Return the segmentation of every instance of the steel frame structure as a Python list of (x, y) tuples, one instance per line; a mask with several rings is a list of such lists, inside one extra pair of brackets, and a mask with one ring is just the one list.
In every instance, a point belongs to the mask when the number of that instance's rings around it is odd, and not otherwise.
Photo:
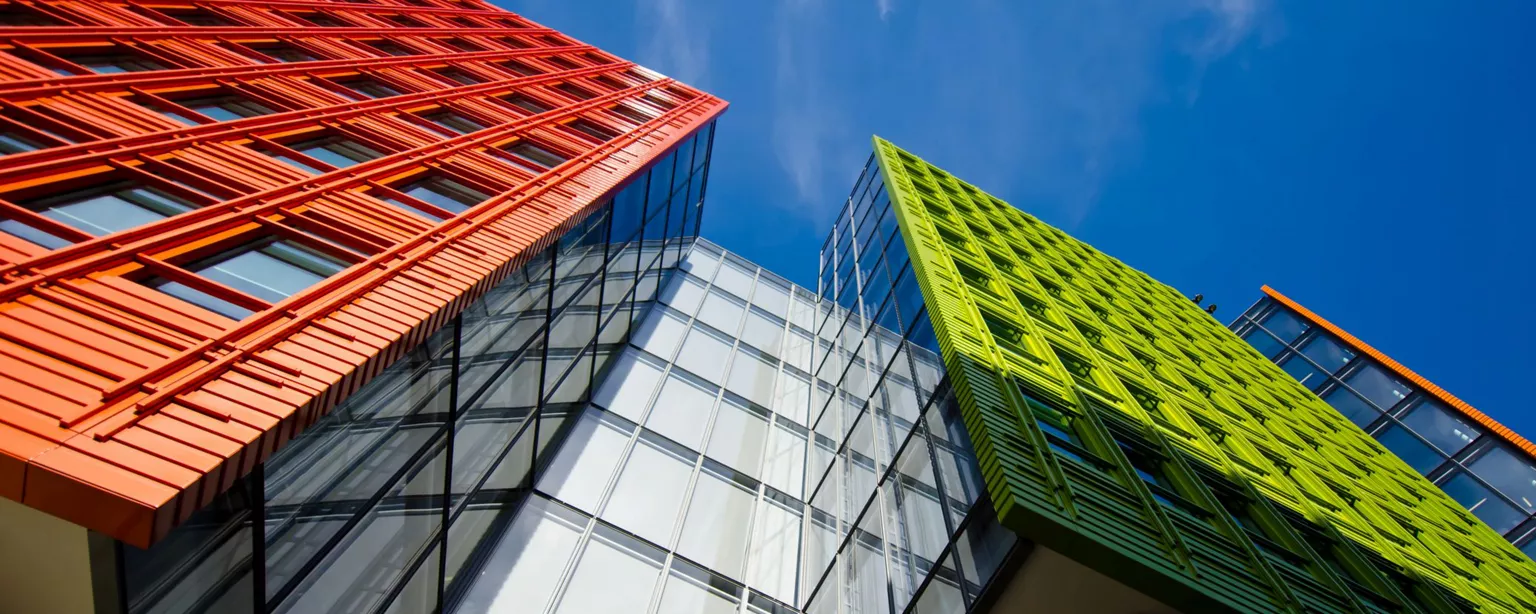
[[(0, 13), (0, 131), (44, 146), (0, 159), (0, 217), (69, 243), (54, 250), (0, 232), (0, 494), (142, 548), (229, 488), (282, 445), (582, 218), (629, 176), (725, 110), (725, 102), (498, 9), (471, 0), (414, 0), (410, 3), (87, 0), (9, 3)], [(306, 290), (274, 304), (199, 276), (185, 265), (259, 237), (275, 236), (304, 245), (352, 265)], [(149, 186), (200, 206), (189, 212), (96, 237), (28, 208), (28, 201), (106, 182)], [(395, 189), (427, 175), (447, 178), (493, 197), (456, 214)], [(318, 136), (340, 137), (384, 154), (343, 169), (315, 160), (287, 145)], [(137, 283), (149, 276), (172, 280), (255, 312), (238, 322)], [(254, 102), (274, 112), (220, 123), (177, 103), (187, 96), (216, 93)], [(73, 59), (83, 52), (136, 58), (152, 70), (96, 74)], [(565, 160), (547, 169), (504, 150), (525, 143)], [(461, 135), (422, 116), (446, 112), (485, 128)], [(368, 79), (401, 95), (370, 99), (338, 81)], [(230, 23), (221, 27), (186, 26), (176, 14)], [(277, 155), (321, 171), (313, 175), (282, 161)], [(274, 44), (300, 55), (273, 55)], [(429, 219), (389, 200), (441, 218)]]

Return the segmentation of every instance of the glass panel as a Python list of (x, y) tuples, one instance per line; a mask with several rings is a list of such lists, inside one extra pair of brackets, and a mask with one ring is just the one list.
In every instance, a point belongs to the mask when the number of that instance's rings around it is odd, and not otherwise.
[(189, 267), (204, 277), (272, 303), (278, 302), (315, 284), (346, 267), (344, 263), (304, 247), (282, 241), (263, 244), (256, 244), (239, 248), (210, 265)]
[(754, 311), (747, 314), (747, 319), (741, 333), (741, 340), (774, 356), (781, 356), (782, 342), (784, 326), (782, 322)]
[(802, 484), (804, 479), (806, 435), (800, 428), (783, 423), (776, 423), (770, 435), (767, 453), (763, 462), (763, 480), (771, 486), (796, 498), (802, 498)]
[(668, 310), (662, 309), (657, 305), (656, 309), (652, 309), (634, 332), (634, 345), (638, 345), (654, 355), (669, 359), (677, 349), (677, 342), (682, 341), (682, 336), (688, 328), (688, 322)]
[(774, 403), (774, 386), (777, 370), (777, 363), (773, 360), (742, 349), (738, 349), (730, 371), (727, 388), (759, 406), (768, 407)]
[(1362, 399), (1345, 388), (1336, 386), (1326, 393), (1322, 395), (1322, 399), (1330, 404), (1343, 415), (1357, 425), (1364, 427), (1376, 419), (1381, 414), (1376, 409)]
[(703, 301), (702, 307), (698, 314), (698, 319), (716, 329), (731, 335), (736, 335), (746, 306), (738, 300), (717, 290), (711, 290)]
[(1281, 352), (1285, 350), (1286, 346), (1278, 341), (1271, 335), (1262, 329), (1257, 327), (1253, 327), (1244, 335), (1244, 339), (1250, 343), (1256, 349), (1267, 358), (1273, 358)]
[(1403, 427), (1393, 425), (1377, 436), (1378, 440), (1396, 455), (1400, 457), (1421, 475), (1426, 475), (1445, 460), (1442, 456)]
[(725, 475), (730, 471), (706, 465), (706, 469), (698, 477), (677, 549), (679, 553), (716, 571), (736, 579), (742, 578), (748, 538), (755, 500), (753, 493)]
[(739, 297), (745, 298), (749, 296), (752, 285), (754, 273), (750, 270), (744, 269), (728, 260), (724, 266), (720, 268), (714, 281), (715, 286), (723, 289)]
[(100, 236), (135, 227), (194, 209), (194, 204), (155, 189), (118, 184), (65, 196), (20, 204), (59, 222), (93, 235)]
[[(900, 537), (906, 550), (926, 561), (933, 561), (948, 542), (948, 533), (926, 440), (920, 433), (911, 440), (898, 463), (896, 478), (900, 488), (902, 525), (905, 535)], [(899, 537), (892, 536), (893, 541)]]
[(782, 504), (766, 497), (757, 505), (757, 517), (753, 530), (752, 546), (749, 553), (748, 584), (761, 591), (786, 603), (795, 603), (796, 573), (798, 564), (801, 517), (787, 501)]
[(745, 473), (754, 476), (758, 475), (758, 465), (761, 459), (767, 437), (768, 424), (766, 417), (759, 414), (754, 410), (731, 402), (722, 402), (717, 413), (707, 450), (709, 456)]
[(1316, 368), (1303, 356), (1292, 353), (1286, 358), (1281, 366), (1283, 370), (1297, 381), (1309, 389), (1314, 389), (1329, 378)]
[(884, 555), (878, 519), (872, 515), (874, 532), (861, 527), (857, 529), (850, 549), (853, 554), (849, 570), (850, 612), (858, 614), (885, 614), (890, 612), (890, 593), (888, 587), (886, 560)]
[(653, 392), (661, 379), (664, 365), (641, 352), (631, 349), (620, 356), (607, 374), (593, 399), (594, 403), (635, 422), (640, 422)]
[(789, 320), (796, 325), (807, 330), (813, 330), (814, 326), (815, 312), (814, 306), (808, 301), (798, 296), (794, 300), (789, 316)]
[(731, 354), (730, 344), (728, 340), (698, 328), (695, 328), (689, 332), (677, 357), (675, 364), (714, 383), (722, 383), (725, 369)]
[(1278, 307), (1261, 322), (1262, 326), (1285, 343), (1289, 343), (1293, 341), (1310, 327), (1306, 323), (1284, 308)]
[(603, 525), (599, 524), (587, 546), (556, 611), (559, 614), (584, 614), (634, 611), (637, 604), (646, 604), (650, 602), (654, 587), (660, 574), (664, 553), (635, 539)]
[(808, 380), (787, 370), (778, 378), (778, 390), (771, 406), (774, 411), (802, 425), (807, 424), (807, 417), (810, 401), (810, 384)]
[(788, 288), (779, 284), (770, 281), (766, 278), (760, 279), (752, 298), (752, 302), (775, 316), (784, 317), (789, 307), (789, 297)]
[(1477, 428), (1470, 425), (1469, 421), (1447, 410), (1436, 402), (1426, 399), (1411, 409), (1400, 420), (1447, 455), (1454, 455), (1479, 436), (1482, 432)]
[(1469, 469), (1497, 489), (1524, 507), (1527, 512), (1536, 512), (1536, 471), (1536, 466), (1530, 459), (1519, 456), (1503, 444), (1498, 444), (1470, 464)]
[(540, 477), (539, 489), (583, 510), (595, 509), (631, 433), (628, 428), (611, 415), (599, 410), (588, 409), (569, 434), (556, 459)]
[(1365, 364), (1344, 378), (1345, 382), (1358, 393), (1384, 411), (1390, 409), (1409, 394), (1412, 389), (1373, 364)]
[(733, 614), (737, 612), (738, 602), (735, 595), (741, 591), (730, 582), (679, 559), (674, 559), (671, 572), (664, 587), (658, 614)]
[(1518, 510), (1502, 501), (1490, 490), (1463, 472), (1458, 472), (1450, 479), (1442, 484), (1441, 488), (1496, 531), (1502, 534), (1517, 526), (1527, 516)]
[(717, 388), (679, 372), (672, 372), (664, 384), (646, 423), (646, 427), (695, 450), (702, 449), (702, 441), (717, 392)]
[(934, 576), (918, 598), (912, 614), (963, 614), (965, 610), (964, 598), (960, 590), (958, 576), (951, 564), (952, 555), (947, 555), (942, 565), (933, 572)]
[(643, 434), (621, 473), (613, 494), (604, 509), (603, 518), (653, 543), (667, 545), (671, 544), (671, 535), (685, 497), (689, 479), (692, 474), (695, 455), (665, 442), (652, 440)]
[(1017, 538), (1013, 532), (999, 525), (990, 512), (986, 512), (988, 517), (975, 519), (955, 544), (959, 560), (968, 577), (967, 590), (973, 592), (986, 585), (1013, 546)]
[(675, 275), (665, 290), (661, 293), (660, 300), (681, 312), (690, 315), (694, 314), (702, 301), (705, 293), (704, 285), (697, 279), (688, 275)]
[(1354, 358), (1355, 353), (1344, 347), (1330, 336), (1319, 333), (1302, 348), (1302, 352), (1328, 372), (1336, 372)]
[(701, 279), (708, 280), (713, 276), (719, 264), (719, 257), (696, 246), (681, 263), (680, 268)]
[(812, 361), (814, 342), (810, 336), (792, 329), (785, 339), (784, 349), (781, 355), (786, 362), (804, 372), (810, 373)]

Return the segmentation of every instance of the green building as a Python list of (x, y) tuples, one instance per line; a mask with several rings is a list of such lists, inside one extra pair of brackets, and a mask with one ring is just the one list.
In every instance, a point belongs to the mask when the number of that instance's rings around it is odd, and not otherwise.
[[(1026, 542), (1054, 551), (1182, 612), (1536, 612), (1536, 565), (1487, 526), (1179, 292), (877, 137), (874, 159), (860, 184), (883, 183), (886, 194), (859, 210), (858, 188), (840, 227), (874, 218), (887, 201), (898, 223), (986, 489), (1001, 524)], [(835, 232), (823, 254), (822, 295), (845, 306), (841, 268), (843, 246)], [(871, 296), (863, 280), (883, 278), (860, 267), (859, 295)], [(849, 232), (853, 252), (866, 234)]]

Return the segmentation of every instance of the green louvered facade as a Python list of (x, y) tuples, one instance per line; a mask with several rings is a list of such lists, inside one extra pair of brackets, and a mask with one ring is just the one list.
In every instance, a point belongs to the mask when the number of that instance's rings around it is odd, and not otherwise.
[(1185, 612), (1536, 612), (1536, 565), (1433, 485), (1175, 290), (876, 137), (876, 157), (993, 502), (1001, 522), (1025, 538), (1068, 556)]

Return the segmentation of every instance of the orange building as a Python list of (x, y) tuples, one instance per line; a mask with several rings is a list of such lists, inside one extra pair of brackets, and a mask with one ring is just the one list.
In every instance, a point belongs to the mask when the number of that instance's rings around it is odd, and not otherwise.
[[(681, 240), (696, 233), (713, 123), (725, 102), (478, 0), (274, 1), (14, 0), (0, 7), (0, 258), (0, 531), (0, 543), (35, 545), (37, 550), (0, 565), (0, 592), (17, 611), (66, 611), (89, 600), (97, 611), (134, 610), (135, 580), (119, 567), (214, 506), (261, 519), (263, 464), (360, 388), (461, 325), (457, 318), (494, 289), (546, 270), (554, 283), (562, 249), (603, 245), (606, 261), (671, 252), (608, 277), (637, 279), (674, 262)], [(255, 608), (282, 601), (275, 579), (254, 573)], [(28, 571), (57, 563), (59, 586), (40, 586)], [(261, 550), (268, 520), (236, 525), (256, 534), (243, 548)], [(636, 299), (613, 294), (599, 303), (608, 311)]]

